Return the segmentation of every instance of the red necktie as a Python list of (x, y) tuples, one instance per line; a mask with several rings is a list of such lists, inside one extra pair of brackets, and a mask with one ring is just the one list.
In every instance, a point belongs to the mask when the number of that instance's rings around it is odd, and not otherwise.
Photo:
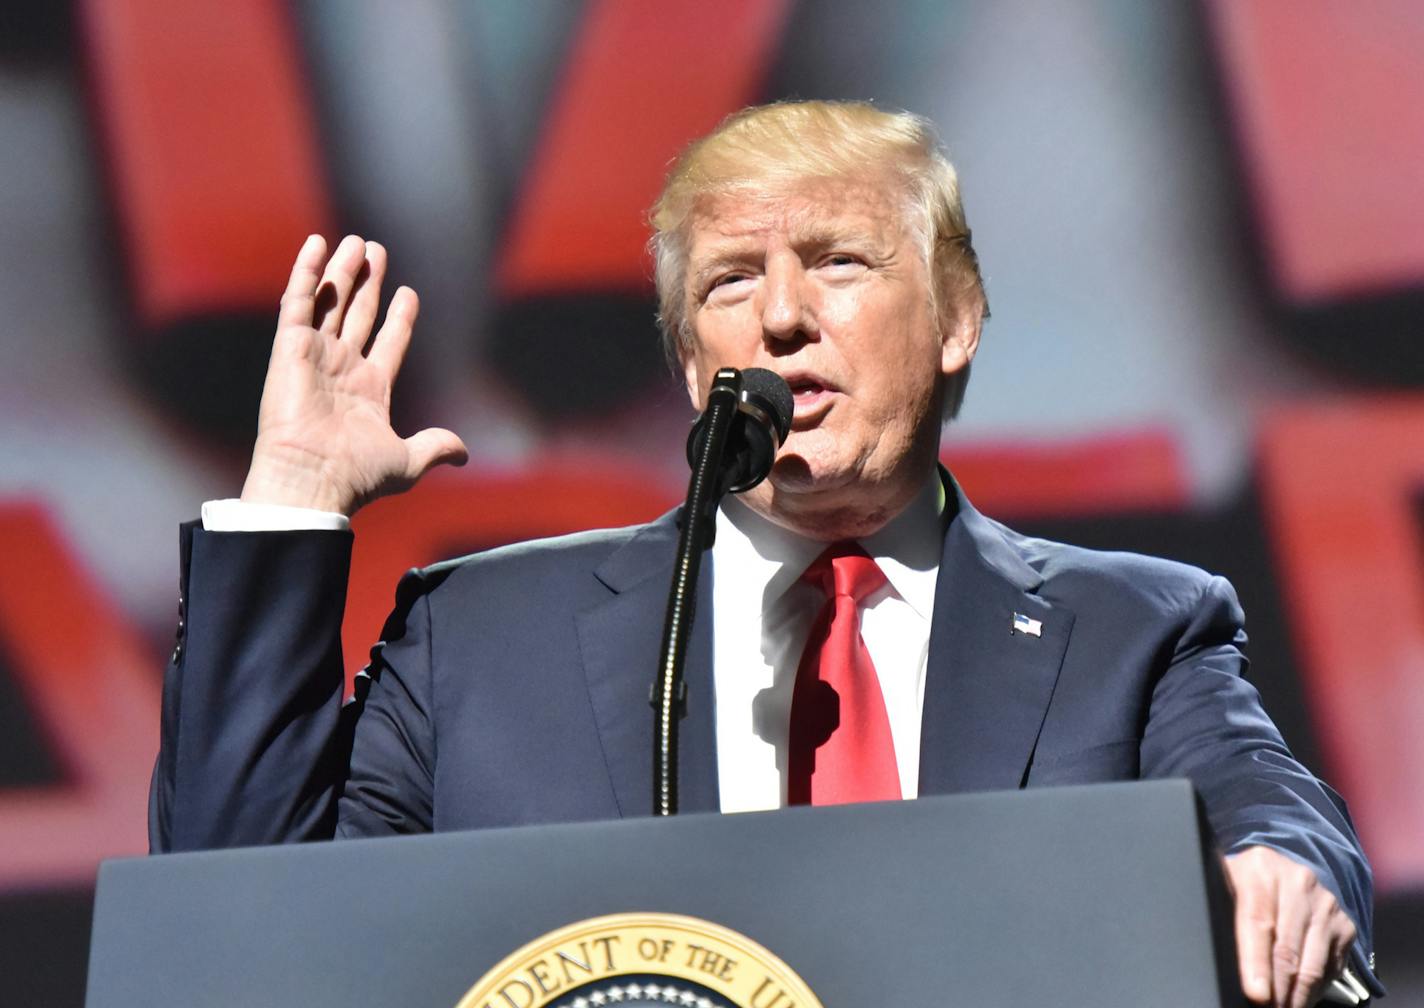
[(887, 582), (875, 562), (852, 542), (833, 545), (812, 564), (802, 579), (821, 587), (828, 598), (813, 626), (799, 666), (791, 705), (788, 762), (788, 803), (819, 805), (901, 798), (901, 788), (890, 727), (876, 671), (860, 634), (859, 603)]

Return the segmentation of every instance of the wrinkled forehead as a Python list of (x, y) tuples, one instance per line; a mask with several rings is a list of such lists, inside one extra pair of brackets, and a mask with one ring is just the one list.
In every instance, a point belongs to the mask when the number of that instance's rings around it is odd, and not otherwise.
[(701, 194), (694, 203), (686, 225), (689, 254), (694, 258), (711, 247), (737, 241), (763, 239), (775, 234), (793, 242), (848, 232), (892, 245), (911, 235), (911, 204), (902, 182), (888, 173), (876, 173), (860, 177), (846, 178), (805, 177), (785, 180), (750, 180)]

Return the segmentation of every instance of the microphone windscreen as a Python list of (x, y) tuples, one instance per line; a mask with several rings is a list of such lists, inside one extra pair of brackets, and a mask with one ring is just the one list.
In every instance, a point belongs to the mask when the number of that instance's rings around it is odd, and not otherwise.
[(790, 430), (794, 411), (794, 400), (788, 384), (783, 378), (770, 370), (759, 368), (748, 368), (742, 371), (742, 398), (759, 397), (761, 406), (774, 420), (778, 442), (784, 442)]

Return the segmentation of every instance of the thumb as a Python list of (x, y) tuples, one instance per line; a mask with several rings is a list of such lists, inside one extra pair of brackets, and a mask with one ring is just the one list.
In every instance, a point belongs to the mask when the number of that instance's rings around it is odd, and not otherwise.
[(408, 452), (406, 477), (413, 481), (418, 479), (434, 466), (442, 464), (464, 465), (468, 458), (468, 451), (462, 440), (451, 431), (441, 428), (426, 428), (404, 439)]

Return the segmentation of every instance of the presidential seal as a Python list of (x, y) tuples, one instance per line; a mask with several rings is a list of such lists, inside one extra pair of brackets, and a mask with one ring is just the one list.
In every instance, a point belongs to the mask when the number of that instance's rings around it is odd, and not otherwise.
[(530, 942), (493, 968), (458, 1002), (457, 1008), (712, 1008), (822, 1008), (812, 991), (782, 960), (761, 945), (721, 925), (682, 915), (646, 912), (614, 914), (573, 923)]

